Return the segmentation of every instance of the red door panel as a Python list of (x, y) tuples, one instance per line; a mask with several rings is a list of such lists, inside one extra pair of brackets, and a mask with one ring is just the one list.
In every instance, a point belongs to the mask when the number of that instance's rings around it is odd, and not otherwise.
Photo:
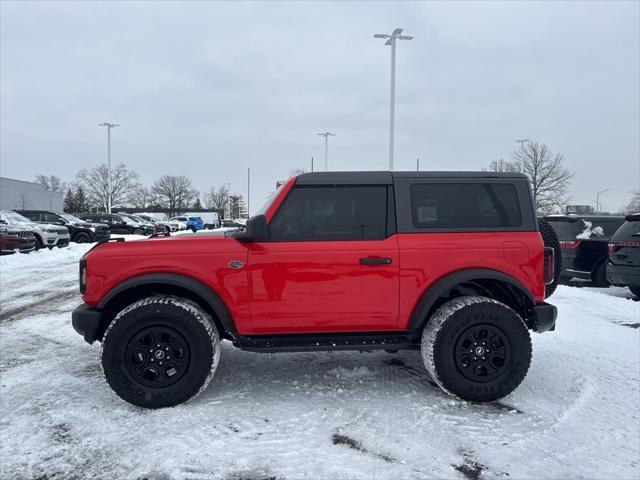
[(376, 330), (396, 330), (399, 304), (399, 264), (397, 235), (382, 240), (356, 241), (288, 242), (269, 242), (249, 244), (249, 282), (251, 309), (251, 322), (256, 333), (291, 333)]

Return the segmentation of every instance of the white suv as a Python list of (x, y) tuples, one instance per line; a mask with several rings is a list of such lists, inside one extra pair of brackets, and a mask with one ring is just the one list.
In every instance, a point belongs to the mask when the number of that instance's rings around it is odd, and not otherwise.
[(20, 226), (26, 226), (35, 233), (36, 241), (36, 249), (47, 247), (52, 250), (55, 246), (62, 247), (68, 246), (70, 241), (70, 236), (67, 228), (63, 226), (50, 224), (41, 224), (33, 222), (27, 218), (13, 211), (7, 210), (0, 210), (0, 219), (9, 225)]

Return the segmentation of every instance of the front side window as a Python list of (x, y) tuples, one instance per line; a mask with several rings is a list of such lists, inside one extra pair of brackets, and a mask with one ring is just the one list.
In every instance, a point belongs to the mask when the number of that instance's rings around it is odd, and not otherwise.
[(510, 184), (494, 183), (427, 183), (411, 185), (412, 220), (415, 228), (476, 229), (489, 228), (518, 227), (522, 225), (521, 213), (515, 186)]
[(387, 190), (385, 186), (332, 187), (328, 186), (308, 187), (294, 187), (287, 197), (270, 224), (271, 239), (275, 241), (329, 241), (352, 240), (383, 240), (386, 236)]

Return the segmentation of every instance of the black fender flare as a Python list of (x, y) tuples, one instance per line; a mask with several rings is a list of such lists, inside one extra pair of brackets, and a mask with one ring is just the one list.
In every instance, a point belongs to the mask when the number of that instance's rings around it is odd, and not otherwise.
[(188, 290), (199, 297), (212, 309), (224, 330), (226, 334), (236, 335), (237, 331), (232, 317), (226, 305), (212, 289), (200, 281), (190, 277), (178, 274), (168, 273), (153, 273), (133, 277), (119, 284), (104, 295), (97, 306), (98, 309), (103, 309), (118, 295), (123, 292), (132, 288), (148, 285), (164, 285), (180, 287)]
[(418, 330), (422, 328), (427, 320), (427, 316), (438, 299), (449, 291), (453, 287), (461, 283), (480, 280), (496, 280), (504, 282), (515, 288), (530, 301), (532, 308), (535, 304), (535, 300), (532, 294), (519, 282), (510, 276), (496, 270), (484, 269), (464, 269), (448, 274), (440, 278), (425, 290), (414, 308), (409, 319), (408, 330)]

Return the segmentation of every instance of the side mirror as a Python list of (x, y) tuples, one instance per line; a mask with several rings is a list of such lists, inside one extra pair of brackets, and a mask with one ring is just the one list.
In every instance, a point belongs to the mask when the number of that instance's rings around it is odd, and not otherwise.
[(266, 219), (266, 215), (256, 215), (247, 221), (246, 226), (246, 230), (243, 236), (246, 240), (251, 241), (261, 241), (268, 240), (268, 231)]

